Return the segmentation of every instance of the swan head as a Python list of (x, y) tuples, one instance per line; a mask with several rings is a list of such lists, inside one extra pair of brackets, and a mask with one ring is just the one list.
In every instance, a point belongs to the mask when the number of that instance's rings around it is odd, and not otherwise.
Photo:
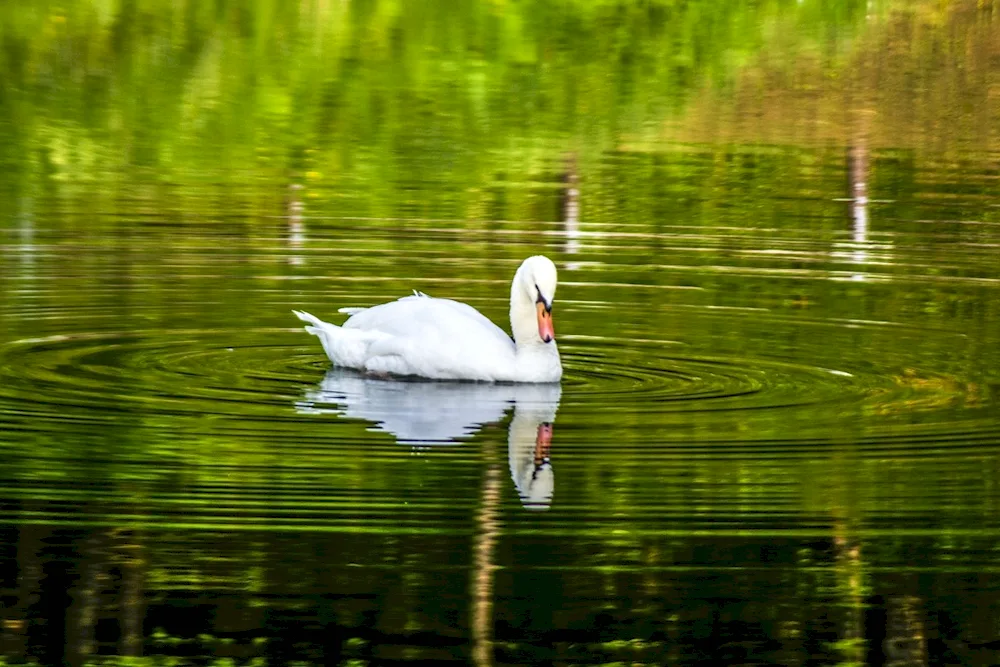
[[(557, 283), (557, 270), (555, 264), (542, 254), (526, 258), (517, 271), (512, 287), (511, 306), (511, 322), (516, 341), (532, 338), (533, 342), (552, 343), (555, 339), (554, 327), (551, 314)], [(537, 329), (535, 333), (531, 332), (532, 328)], [(534, 322), (533, 326), (528, 323)]]

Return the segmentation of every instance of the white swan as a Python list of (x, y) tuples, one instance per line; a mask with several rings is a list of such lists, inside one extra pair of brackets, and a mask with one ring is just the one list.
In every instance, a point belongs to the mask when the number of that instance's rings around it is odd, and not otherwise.
[(513, 339), (473, 307), (456, 301), (429, 297), (421, 293), (369, 308), (340, 308), (351, 317), (341, 326), (326, 323), (306, 312), (292, 311), (310, 325), (304, 329), (320, 338), (326, 354), (335, 365), (379, 374), (406, 375), (438, 379), (543, 383), (560, 381), (562, 369), (554, 334), (551, 312), (557, 281), (556, 267), (548, 258), (539, 255), (527, 258), (517, 270), (511, 286), (510, 317)]

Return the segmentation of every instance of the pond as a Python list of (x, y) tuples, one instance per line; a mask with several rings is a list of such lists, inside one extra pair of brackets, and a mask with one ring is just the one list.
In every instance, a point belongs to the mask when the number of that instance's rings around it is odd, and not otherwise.
[[(517, 664), (996, 664), (1000, 655), (1000, 8), (994, 1), (554, 2), (236, 2), (196, 3), (72, 1), (0, 10), (0, 664), (258, 665)], [(340, 324), (339, 308), (369, 306), (418, 291), (468, 302), (506, 330), (511, 277), (523, 258), (545, 253), (560, 269), (553, 315), (565, 375), (558, 385), (429, 382), (335, 369), (291, 311), (296, 308)]]

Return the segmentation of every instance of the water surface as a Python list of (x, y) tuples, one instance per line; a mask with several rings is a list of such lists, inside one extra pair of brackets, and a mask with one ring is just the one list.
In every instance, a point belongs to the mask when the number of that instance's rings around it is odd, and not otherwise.
[[(544, 3), (503, 11), (473, 2), (467, 14), (378, 2), (347, 4), (342, 17), (321, 3), (283, 11), (269, 3), (176, 15), (158, 4), (112, 12), (82, 2), (49, 11), (8, 10), (1, 150), (0, 303), (0, 661), (48, 664), (395, 664), (992, 664), (998, 660), (1000, 505), (1000, 201), (997, 197), (997, 10), (987, 4), (774, 3), (735, 11), (613, 4), (552, 10)], [(335, 371), (291, 313), (294, 307), (338, 322), (336, 308), (369, 305), (417, 291), (466, 301), (506, 328), (508, 286), (519, 261), (547, 253), (561, 270), (554, 315), (566, 376), (558, 387), (415, 382)]]

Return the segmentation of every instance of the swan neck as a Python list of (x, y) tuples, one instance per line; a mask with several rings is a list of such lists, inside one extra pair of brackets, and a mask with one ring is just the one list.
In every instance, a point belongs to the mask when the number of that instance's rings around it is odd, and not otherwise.
[(525, 274), (528, 270), (523, 263), (515, 275), (511, 288), (510, 311), (511, 330), (515, 345), (515, 376), (517, 380), (529, 382), (558, 382), (563, 374), (558, 350), (555, 340), (545, 344), (539, 335), (537, 310), (533, 294), (533, 284), (526, 284)]
[(545, 345), (537, 335), (537, 318), (535, 306), (529, 295), (529, 291), (523, 283), (524, 269), (523, 264), (516, 273), (511, 287), (510, 310), (510, 320), (512, 336), (519, 351), (526, 345)]

